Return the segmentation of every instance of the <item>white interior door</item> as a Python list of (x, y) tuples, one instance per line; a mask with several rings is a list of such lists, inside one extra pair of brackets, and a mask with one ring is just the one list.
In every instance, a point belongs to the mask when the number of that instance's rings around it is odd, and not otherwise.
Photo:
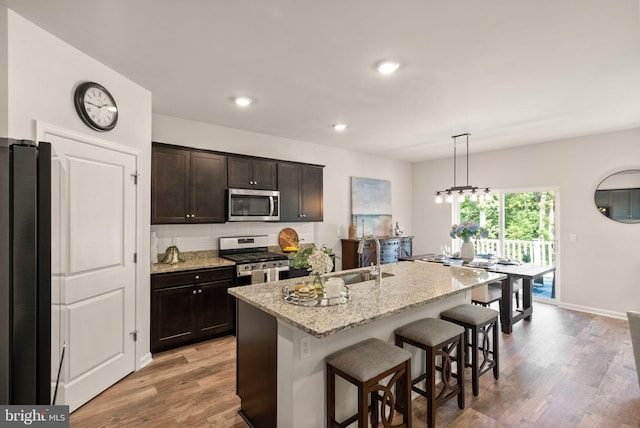
[(73, 411), (135, 369), (135, 348), (134, 343), (136, 270), (134, 260), (136, 244), (136, 187), (133, 175), (136, 170), (136, 156), (111, 147), (92, 144), (73, 137), (45, 134), (44, 139), (52, 143), (53, 152), (52, 167), (52, 274), (53, 333), (52, 342), (52, 373), (57, 374), (63, 343), (65, 350), (56, 404), (68, 404)]

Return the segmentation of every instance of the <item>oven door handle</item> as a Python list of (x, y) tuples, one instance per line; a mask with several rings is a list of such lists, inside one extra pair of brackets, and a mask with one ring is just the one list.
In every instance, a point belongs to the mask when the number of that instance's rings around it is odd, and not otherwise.
[(259, 283), (268, 282), (268, 270), (262, 269), (258, 270), (255, 270), (251, 271), (251, 284), (255, 284)]

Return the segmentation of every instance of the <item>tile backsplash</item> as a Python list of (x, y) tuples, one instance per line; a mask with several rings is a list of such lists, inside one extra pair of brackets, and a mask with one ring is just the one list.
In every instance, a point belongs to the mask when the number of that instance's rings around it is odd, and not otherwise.
[(278, 223), (256, 222), (231, 222), (222, 224), (194, 224), (172, 225), (151, 225), (151, 232), (155, 232), (158, 239), (158, 252), (162, 254), (169, 245), (176, 245), (181, 252), (192, 251), (218, 250), (218, 238), (229, 236), (252, 235), (267, 235), (269, 239), (269, 246), (278, 246), (278, 236), (281, 230), (287, 227), (293, 228), (297, 233), (302, 244), (313, 243), (315, 239), (313, 223)]

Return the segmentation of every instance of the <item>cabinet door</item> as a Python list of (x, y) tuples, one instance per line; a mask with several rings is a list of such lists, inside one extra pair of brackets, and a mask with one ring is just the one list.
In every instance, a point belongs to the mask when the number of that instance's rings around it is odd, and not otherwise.
[(197, 286), (197, 292), (198, 318), (197, 323), (199, 336), (209, 336), (228, 331), (233, 330), (233, 323), (231, 301), (231, 297), (227, 292), (228, 288), (232, 285), (232, 281), (218, 281), (214, 282), (204, 283)]
[(186, 217), (190, 209), (189, 193), (190, 157), (190, 152), (186, 150), (168, 147), (153, 145), (152, 152), (151, 188), (152, 192), (151, 224), (183, 223), (187, 221)]
[(394, 263), (398, 261), (400, 244), (400, 239), (386, 239), (380, 241), (381, 253), (381, 264), (390, 263)]
[(303, 221), (300, 212), (300, 194), (301, 170), (298, 165), (287, 163), (278, 163), (278, 189), (280, 192), (280, 221), (292, 222)]
[(250, 158), (230, 156), (228, 158), (228, 188), (255, 188), (249, 183), (253, 181), (252, 172), (252, 162)]
[(359, 256), (357, 253), (358, 241), (343, 239), (341, 240), (342, 246), (342, 270), (352, 269), (360, 266), (359, 260)]
[(631, 208), (630, 219), (635, 220), (640, 220), (640, 189), (632, 189), (630, 190), (631, 194)]
[(227, 161), (226, 156), (195, 151), (191, 153), (191, 189), (190, 198), (191, 206), (189, 222), (196, 223), (212, 223), (225, 221), (225, 193), (227, 185)]
[(278, 164), (278, 189), (280, 192), (280, 221), (293, 222), (302, 222), (323, 221), (323, 172), (322, 167), (303, 165), (292, 163), (282, 162)]
[(595, 202), (597, 206), (601, 206), (606, 207), (609, 205), (609, 196), (608, 191), (604, 190), (597, 190), (595, 193)]
[(265, 190), (277, 190), (277, 165), (275, 161), (266, 160), (244, 157), (228, 156), (228, 187), (233, 188), (239, 188)]
[(630, 212), (630, 194), (629, 190), (609, 190), (610, 218), (623, 221), (628, 220)]
[(366, 241), (364, 245), (362, 253), (359, 258), (359, 267), (368, 267), (376, 264), (377, 260), (376, 253), (376, 246), (375, 241)]
[(155, 352), (172, 347), (191, 340), (197, 336), (195, 312), (194, 307), (196, 288), (191, 285), (184, 285), (155, 290), (152, 293), (152, 309), (151, 350)]
[(253, 181), (254, 183), (252, 188), (263, 190), (276, 190), (278, 185), (277, 180), (277, 164), (275, 161), (254, 159), (252, 168), (253, 174)]
[(301, 208), (304, 221), (323, 221), (323, 171), (322, 167), (308, 166), (303, 166), (301, 176)]
[(400, 243), (400, 251), (399, 258), (404, 258), (411, 257), (412, 255), (412, 238), (401, 238)]

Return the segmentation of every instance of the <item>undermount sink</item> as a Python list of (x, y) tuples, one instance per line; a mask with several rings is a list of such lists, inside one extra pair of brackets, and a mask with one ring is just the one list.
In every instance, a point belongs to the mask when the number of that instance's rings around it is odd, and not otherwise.
[[(344, 281), (345, 285), (348, 285), (365, 281), (368, 281), (374, 279), (371, 275), (369, 271), (360, 271), (358, 272), (353, 272), (332, 276), (335, 277), (340, 278)], [(382, 278), (393, 276), (393, 274), (382, 272)]]

